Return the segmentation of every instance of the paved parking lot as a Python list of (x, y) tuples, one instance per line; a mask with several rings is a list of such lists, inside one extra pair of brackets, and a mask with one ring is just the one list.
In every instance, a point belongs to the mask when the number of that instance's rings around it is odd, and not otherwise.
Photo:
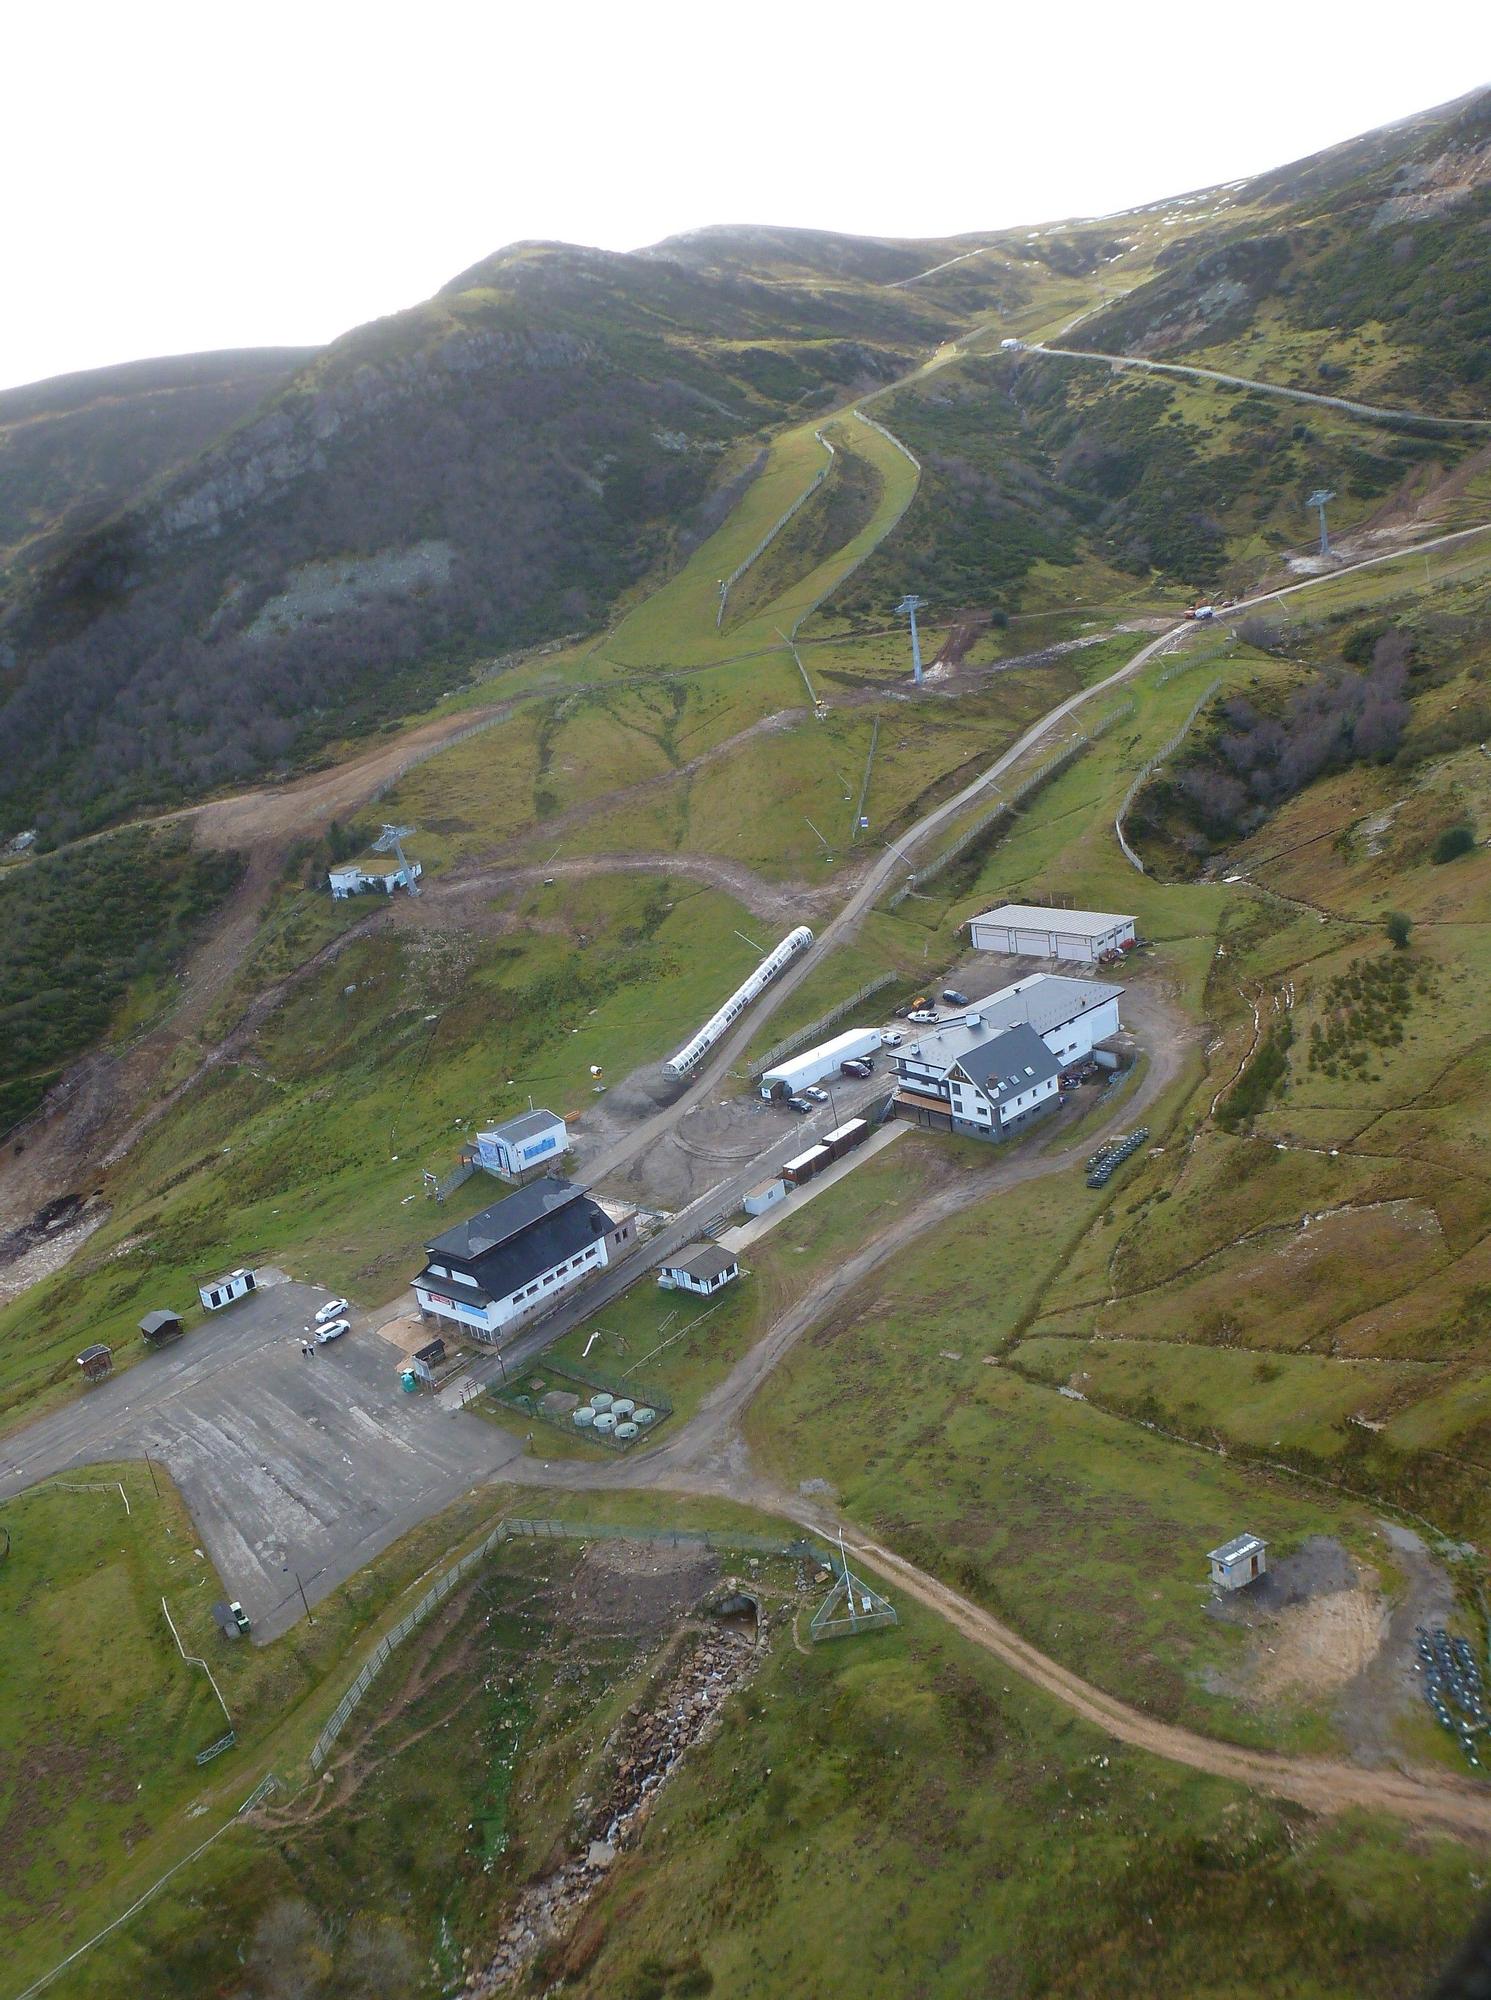
[(257, 1292), (15, 1438), (13, 1452), (0, 1443), (0, 1496), (69, 1466), (148, 1453), (170, 1469), (229, 1595), (241, 1599), (260, 1637), (272, 1637), (303, 1615), (296, 1575), (313, 1603), (405, 1532), (522, 1453), (521, 1441), (476, 1420), (453, 1418), (430, 1397), (401, 1392), (395, 1350), (353, 1313), (353, 1332), (305, 1357), (304, 1330), (329, 1293), (291, 1282)]

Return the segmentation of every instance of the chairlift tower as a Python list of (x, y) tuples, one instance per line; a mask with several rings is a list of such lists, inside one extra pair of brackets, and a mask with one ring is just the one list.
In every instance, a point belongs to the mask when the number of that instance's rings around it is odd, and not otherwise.
[(914, 594), (906, 594), (896, 609), (896, 615), (908, 616), (912, 650), (914, 683), (921, 685), (923, 677), (917, 618), (917, 612), (926, 606), (927, 600)]
[(1333, 491), (1326, 489), (1318, 489), (1309, 496), (1306, 507), (1317, 511), (1319, 519), (1320, 543), (1320, 556), (1327, 559), (1331, 553), (1325, 512), (1327, 504), (1336, 497)]
[(373, 843), (373, 852), (391, 852), (395, 854), (403, 874), (405, 887), (410, 895), (416, 896), (420, 893), (417, 880), (402, 847), (402, 840), (413, 835), (415, 830), (412, 826), (385, 824), (379, 836)]

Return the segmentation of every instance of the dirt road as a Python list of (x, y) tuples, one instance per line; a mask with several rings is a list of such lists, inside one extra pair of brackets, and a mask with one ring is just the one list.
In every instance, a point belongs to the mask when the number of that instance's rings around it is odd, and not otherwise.
[(1324, 393), (1271, 383), (1199, 366), (1159, 361), (1133, 355), (1115, 355), (1093, 350), (1077, 350), (1031, 342), (1025, 352), (1104, 364), (1113, 369), (1129, 369), (1201, 380), (1286, 399), (1330, 407), (1368, 420), (1433, 429), (1491, 431), (1491, 418), (1436, 415), (1370, 404)]
[(1091, 1724), (1120, 1741), (1163, 1758), (1295, 1802), (1326, 1816), (1358, 1808), (1387, 1813), (1423, 1828), (1444, 1831), (1481, 1842), (1491, 1839), (1491, 1787), (1430, 1767), (1412, 1773), (1366, 1769), (1323, 1758), (1290, 1758), (1228, 1744), (1149, 1717), (1097, 1688), (1035, 1648), (992, 1615), (914, 1565), (846, 1525), (789, 1505), (792, 1517), (816, 1533), (832, 1539), (843, 1525), (847, 1552), (867, 1570), (941, 1616), (959, 1632)]

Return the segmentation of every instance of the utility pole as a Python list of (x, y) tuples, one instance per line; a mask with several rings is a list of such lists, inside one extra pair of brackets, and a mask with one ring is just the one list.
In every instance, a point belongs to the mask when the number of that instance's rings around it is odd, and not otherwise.
[(1320, 538), (1319, 551), (1322, 558), (1329, 558), (1331, 552), (1326, 519), (1326, 505), (1336, 497), (1333, 491), (1326, 489), (1318, 489), (1309, 496), (1306, 506), (1317, 511), (1319, 520), (1319, 532)]
[(915, 684), (920, 685), (923, 678), (922, 665), (916, 613), (925, 607), (927, 602), (924, 598), (908, 593), (896, 608), (896, 615), (908, 616), (913, 658), (913, 676)]

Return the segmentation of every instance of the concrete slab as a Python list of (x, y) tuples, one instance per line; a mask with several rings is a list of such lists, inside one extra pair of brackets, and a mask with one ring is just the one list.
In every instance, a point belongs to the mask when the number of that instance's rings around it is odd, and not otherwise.
[(736, 1255), (773, 1229), (779, 1222), (809, 1203), (820, 1193), (834, 1185), (866, 1160), (883, 1149), (913, 1127), (903, 1120), (897, 1119), (881, 1127), (851, 1153), (759, 1216), (720, 1234), (716, 1239), (723, 1249)]

